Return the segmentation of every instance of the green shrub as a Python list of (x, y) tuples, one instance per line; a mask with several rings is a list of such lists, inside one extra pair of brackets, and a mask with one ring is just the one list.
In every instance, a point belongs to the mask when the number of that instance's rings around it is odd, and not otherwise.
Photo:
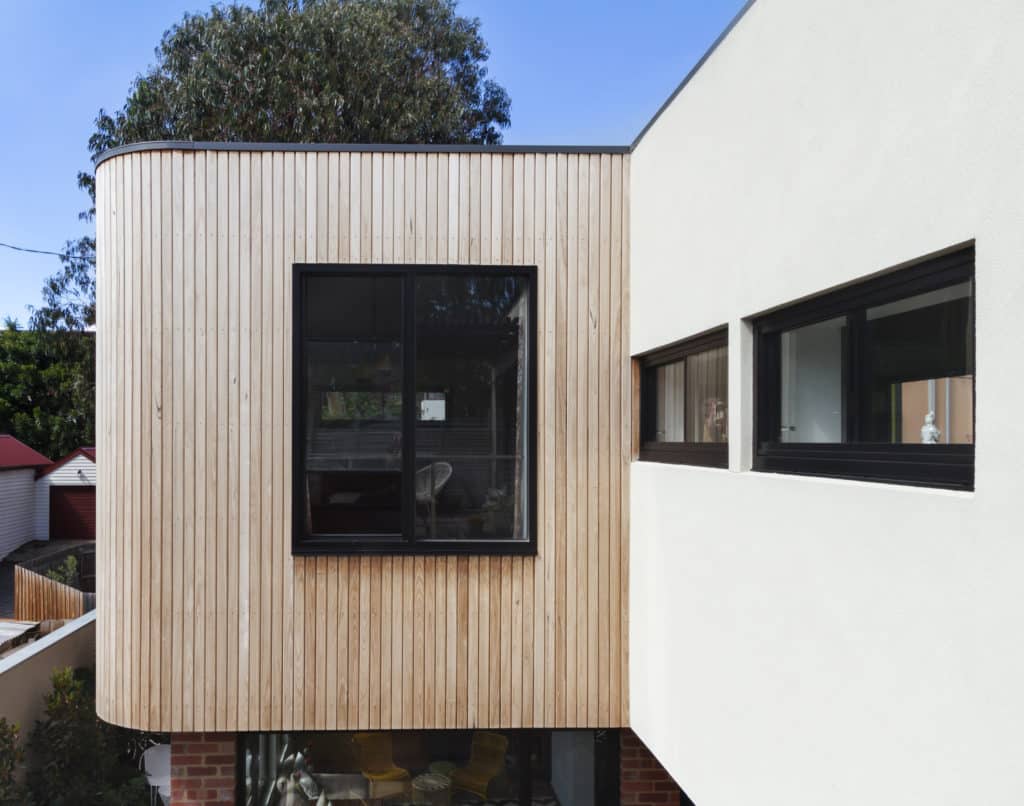
[(17, 725), (9, 723), (5, 718), (0, 717), (0, 803), (7, 804), (21, 803), (23, 799), (23, 794), (21, 788), (15, 780), (15, 773), (23, 759), (23, 752), (19, 742), (19, 729)]
[(52, 675), (53, 688), (46, 698), (45, 718), (37, 722), (29, 738), (26, 783), (31, 801), (42, 806), (143, 806), (148, 802), (148, 794), (142, 773), (123, 756), (123, 732), (101, 721), (95, 713), (94, 680), (91, 671), (66, 668), (57, 670)]
[(73, 555), (68, 555), (62, 563), (53, 568), (47, 570), (45, 575), (50, 579), (76, 588), (80, 587), (78, 564), (77, 558)]

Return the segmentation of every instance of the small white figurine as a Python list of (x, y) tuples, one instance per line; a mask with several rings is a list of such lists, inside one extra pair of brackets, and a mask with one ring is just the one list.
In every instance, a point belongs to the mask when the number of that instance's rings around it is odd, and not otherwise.
[(934, 424), (935, 418), (934, 412), (929, 411), (926, 415), (924, 424), (921, 429), (921, 444), (938, 444), (941, 433), (940, 429)]

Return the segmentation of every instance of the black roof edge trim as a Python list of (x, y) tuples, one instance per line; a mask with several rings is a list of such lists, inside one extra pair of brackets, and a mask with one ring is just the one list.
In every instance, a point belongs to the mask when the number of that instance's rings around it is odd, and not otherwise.
[(701, 58), (687, 74), (631, 143), (629, 148), (630, 152), (636, 149), (642, 139), (681, 92), (700, 70), (719, 46), (726, 38), (755, 3), (757, 0), (747, 0), (741, 8), (722, 32), (709, 47)]
[(289, 152), (398, 153), (487, 153), (510, 154), (628, 154), (632, 148), (627, 145), (610, 146), (506, 145), (447, 144), (359, 144), (213, 142), (167, 140), (163, 141), (146, 141), (117, 146), (104, 151), (94, 158), (94, 167), (114, 157), (130, 153), (164, 150), (195, 151)]

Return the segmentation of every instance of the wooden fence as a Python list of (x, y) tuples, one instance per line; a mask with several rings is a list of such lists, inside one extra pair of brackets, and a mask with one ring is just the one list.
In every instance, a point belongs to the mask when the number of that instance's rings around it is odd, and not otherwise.
[(85, 593), (75, 588), (50, 579), (20, 566), (15, 566), (14, 607), (14, 618), (18, 620), (33, 621), (41, 621), (49, 619), (70, 619), (77, 618), (95, 607), (95, 595)]

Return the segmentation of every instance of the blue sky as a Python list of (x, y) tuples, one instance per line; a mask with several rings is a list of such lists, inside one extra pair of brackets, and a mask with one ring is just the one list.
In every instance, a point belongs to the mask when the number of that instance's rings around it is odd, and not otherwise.
[[(90, 166), (87, 143), (98, 108), (120, 108), (132, 79), (154, 61), (154, 50), (163, 32), (188, 12), (202, 11), (210, 5), (200, 0), (69, 2), (4, 2), (0, 39), (0, 105), (6, 120), (0, 128), (0, 242), (59, 252), (65, 241), (89, 232), (92, 225), (77, 220), (88, 199), (75, 186), (76, 173)], [(628, 144), (742, 6), (742, 0), (644, 0), (636, 3), (608, 0), (462, 0), (460, 13), (481, 18), (483, 34), (491, 49), (490, 76), (507, 88), (512, 100), (512, 125), (505, 133), (506, 144)], [(42, 281), (59, 268), (58, 258), (18, 253), (0, 247), (0, 321), (7, 316), (27, 321), (26, 305), (39, 305)]]

